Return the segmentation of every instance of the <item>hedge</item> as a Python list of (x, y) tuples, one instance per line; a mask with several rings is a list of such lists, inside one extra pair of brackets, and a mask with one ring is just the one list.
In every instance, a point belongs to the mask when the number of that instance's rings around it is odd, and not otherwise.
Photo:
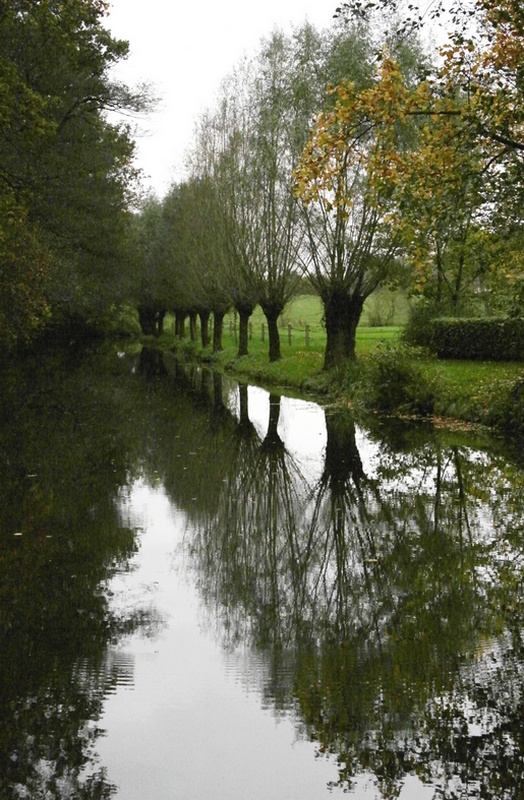
[(524, 360), (524, 318), (475, 318), (471, 319), (449, 318), (436, 318), (428, 322), (429, 328), (429, 346), (439, 357), (453, 359), (519, 361)]

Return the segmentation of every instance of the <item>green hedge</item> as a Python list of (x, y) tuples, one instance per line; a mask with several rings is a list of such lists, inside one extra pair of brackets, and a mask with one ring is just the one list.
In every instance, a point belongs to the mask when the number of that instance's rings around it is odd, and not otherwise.
[(524, 318), (479, 318), (471, 319), (449, 318), (439, 318), (429, 321), (429, 346), (439, 357), (453, 359), (519, 361), (524, 360)]

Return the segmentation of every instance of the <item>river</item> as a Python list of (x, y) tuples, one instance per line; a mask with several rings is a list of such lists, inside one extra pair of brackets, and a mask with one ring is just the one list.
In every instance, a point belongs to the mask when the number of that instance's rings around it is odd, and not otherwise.
[(183, 370), (169, 355), (107, 348), (65, 354), (50, 351), (4, 369), (0, 431), (0, 799), (103, 800), (318, 800), (346, 795), (355, 799), (518, 798), (524, 793), (523, 681), (524, 677), (524, 470), (520, 450), (479, 434), (373, 420), (364, 428), (346, 411), (239, 384), (204, 368)]

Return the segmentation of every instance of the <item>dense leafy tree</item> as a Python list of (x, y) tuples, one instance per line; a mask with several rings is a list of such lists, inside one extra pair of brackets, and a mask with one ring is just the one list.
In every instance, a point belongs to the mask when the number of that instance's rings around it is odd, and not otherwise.
[(138, 213), (132, 220), (130, 234), (130, 242), (132, 254), (128, 267), (127, 282), (127, 294), (137, 307), (142, 332), (147, 335), (157, 335), (162, 332), (163, 322), (171, 293), (172, 272), (167, 264), (167, 256), (162, 203), (153, 195), (144, 200)]
[(133, 173), (131, 164), (133, 147), (127, 125), (109, 122), (108, 112), (142, 107), (144, 98), (109, 80), (108, 69), (127, 54), (127, 43), (114, 39), (102, 25), (107, 5), (99, 0), (16, 0), (0, 3), (0, 69), (1, 73), (0, 134), (0, 180), (2, 200), (0, 219), (2, 306), (1, 326), (4, 339), (25, 338), (42, 320), (79, 313), (85, 317), (95, 312), (118, 292), (117, 266), (122, 264), (127, 197)]
[[(391, 223), (394, 201), (390, 188), (376, 180), (376, 171), (383, 158), (384, 144), (359, 106), (360, 99), (374, 95), (373, 64), (374, 53), (369, 36), (359, 28), (353, 28), (350, 36), (367, 59), (356, 64), (355, 75), (347, 74), (337, 90), (327, 89), (334, 99), (316, 118), (311, 137), (304, 151), (301, 164), (295, 169), (295, 194), (303, 201), (310, 259), (308, 273), (323, 302), (327, 337), (325, 367), (329, 368), (355, 356), (355, 335), (366, 298), (384, 281), (392, 275), (400, 240)], [(422, 62), (419, 50), (414, 43), (404, 51), (409, 54), (407, 73)], [(396, 148), (405, 149), (408, 133), (403, 126), (391, 132)], [(349, 106), (353, 113), (346, 113)]]
[[(403, 80), (394, 59), (386, 62), (375, 93), (362, 100), (358, 113), (366, 114), (369, 123), (384, 140), (382, 167), (376, 171), (377, 180), (395, 188), (399, 205), (398, 221), (407, 239), (422, 285), (432, 273), (455, 305), (462, 290), (481, 267), (470, 262), (479, 230), (506, 238), (509, 229), (516, 230), (521, 223), (524, 140), (522, 130), (524, 99), (522, 87), (524, 43), (522, 10), (518, 4), (510, 2), (496, 3), (491, 0), (462, 0), (448, 8), (444, 3), (429, 4), (418, 13), (394, 0), (380, 0), (377, 4), (357, 1), (344, 4), (344, 12), (361, 18), (389, 10), (400, 14), (400, 29), (405, 33), (430, 21), (441, 20), (448, 36), (435, 67), (426, 79), (409, 88)], [(408, 159), (402, 158), (391, 139), (386, 143), (387, 131), (400, 120), (409, 121), (418, 133)], [(512, 256), (506, 282), (515, 284), (516, 274), (523, 269)], [(347, 117), (355, 118), (356, 106), (342, 100), (346, 107)], [(494, 259), (488, 266), (491, 271), (501, 264)]]

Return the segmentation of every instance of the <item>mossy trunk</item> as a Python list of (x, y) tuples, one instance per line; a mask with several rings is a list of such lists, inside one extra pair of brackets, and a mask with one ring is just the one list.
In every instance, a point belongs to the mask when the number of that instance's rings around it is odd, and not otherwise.
[(214, 311), (213, 314), (214, 319), (213, 324), (213, 352), (215, 353), (221, 351), (223, 348), (222, 342), (223, 328), (223, 323), (225, 312), (221, 311)]
[(185, 323), (187, 315), (187, 312), (180, 310), (175, 310), (175, 335), (180, 339), (185, 338)]
[(209, 343), (209, 326), (210, 312), (206, 310), (199, 312), (200, 321), (201, 325), (201, 343), (203, 348), (207, 347)]
[(165, 310), (156, 306), (143, 305), (139, 305), (137, 310), (138, 312), (139, 323), (143, 334), (158, 337), (163, 331), (163, 325), (166, 312)]
[(277, 305), (262, 305), (262, 309), (266, 318), (268, 326), (269, 352), (269, 361), (274, 362), (281, 359), (281, 354), (280, 339), (278, 327), (278, 319), (284, 307), (279, 304)]
[(359, 294), (350, 296), (344, 291), (330, 293), (328, 298), (323, 298), (326, 333), (326, 345), (324, 363), (324, 369), (330, 369), (356, 358), (356, 330), (363, 310), (364, 298)]
[(191, 342), (197, 342), (197, 313), (193, 311), (189, 313), (189, 324), (190, 336)]
[(237, 309), (239, 316), (239, 336), (238, 355), (239, 357), (248, 355), (249, 329), (249, 321), (254, 309), (254, 306), (248, 306), (238, 307), (237, 305)]

